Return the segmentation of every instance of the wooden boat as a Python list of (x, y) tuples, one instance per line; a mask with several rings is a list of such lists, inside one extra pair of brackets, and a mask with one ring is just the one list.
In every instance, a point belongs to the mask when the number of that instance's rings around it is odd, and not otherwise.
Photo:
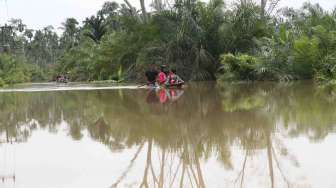
[(185, 83), (181, 83), (179, 84), (163, 85), (162, 86), (156, 85), (150, 85), (144, 84), (146, 85), (139, 86), (139, 88), (152, 89), (182, 89), (186, 87)]

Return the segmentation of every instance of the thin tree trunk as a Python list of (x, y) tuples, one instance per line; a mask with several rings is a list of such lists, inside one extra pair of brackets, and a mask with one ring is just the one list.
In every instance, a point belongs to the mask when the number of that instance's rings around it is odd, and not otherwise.
[(183, 163), (182, 167), (182, 171), (180, 183), (180, 188), (183, 188), (183, 184), (184, 178), (186, 167), (185, 161), (181, 162)]
[(164, 6), (162, 0), (154, 0), (153, 3), (153, 5), (156, 10), (156, 11), (161, 12), (162, 11)]
[(244, 183), (245, 170), (247, 161), (248, 154), (248, 150), (246, 150), (246, 152), (243, 164), (242, 169), (238, 175), (237, 180), (236, 178), (235, 183), (238, 182), (238, 181), (240, 178), (241, 177), (240, 187), (242, 188)]
[(199, 181), (198, 180), (195, 172), (192, 165), (190, 163), (189, 167), (190, 165), (190, 170), (192, 174), (192, 175), (195, 180), (197, 187), (201, 187), (199, 185)]
[(165, 158), (165, 150), (163, 150), (162, 154), (161, 169), (159, 180), (159, 188), (163, 188), (164, 182), (164, 172)]
[(147, 23), (147, 13), (145, 5), (145, 0), (140, 0), (141, 9), (142, 11), (142, 15), (144, 23)]
[(147, 188), (149, 187), (147, 179), (148, 175), (148, 172), (151, 164), (151, 160), (152, 146), (152, 140), (148, 142), (148, 146), (147, 157), (145, 168), (143, 180), (140, 186), (140, 188), (144, 187)]
[(269, 172), (271, 183), (271, 187), (273, 188), (274, 186), (274, 171), (273, 166), (272, 151), (272, 147), (270, 131), (268, 130), (266, 130), (267, 147), (268, 163), (269, 168)]
[(280, 172), (280, 173), (282, 176), (287, 185), (288, 188), (290, 188), (290, 183), (286, 177), (285, 174), (281, 168), (280, 164), (278, 160), (275, 152), (273, 146), (272, 148), (272, 153), (274, 157), (275, 162)]
[(265, 11), (266, 8), (267, 0), (261, 0), (261, 6), (260, 4), (261, 8), (261, 17), (264, 18), (266, 13), (266, 9)]
[(195, 158), (196, 162), (196, 167), (198, 176), (199, 186), (201, 188), (205, 188), (205, 183), (203, 178), (202, 171), (201, 169), (199, 160), (195, 154), (196, 160)]
[(179, 164), (177, 166), (175, 173), (173, 175), (173, 179), (171, 180), (169, 188), (172, 188), (173, 185), (177, 175), (179, 171), (180, 165), (181, 167), (182, 160), (180, 160)]
[(125, 3), (131, 11), (132, 15), (137, 18), (137, 19), (141, 21), (141, 19), (138, 14), (136, 10), (130, 3), (128, 0), (124, 0)]
[(141, 152), (144, 144), (141, 144), (134, 156), (131, 160), (131, 161), (128, 167), (127, 168), (118, 179), (111, 187), (112, 188), (117, 188), (117, 187), (122, 180), (126, 177), (128, 173), (131, 169), (140, 152)]
[(246, 3), (246, 0), (240, 0), (241, 5), (246, 5), (247, 1)]
[(124, 1), (129, 8), (129, 9), (133, 10), (134, 8), (129, 2), (128, 0), (124, 0)]

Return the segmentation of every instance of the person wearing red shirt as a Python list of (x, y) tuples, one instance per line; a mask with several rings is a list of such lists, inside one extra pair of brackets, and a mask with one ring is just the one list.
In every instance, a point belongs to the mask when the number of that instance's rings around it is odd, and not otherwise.
[(164, 65), (162, 65), (159, 73), (157, 79), (157, 83), (160, 85), (164, 85), (167, 79), (166, 68), (166, 66)]
[(166, 87), (173, 86), (182, 87), (184, 85), (184, 81), (176, 74), (176, 69), (172, 69), (169, 73), (166, 79), (165, 85), (168, 86)]

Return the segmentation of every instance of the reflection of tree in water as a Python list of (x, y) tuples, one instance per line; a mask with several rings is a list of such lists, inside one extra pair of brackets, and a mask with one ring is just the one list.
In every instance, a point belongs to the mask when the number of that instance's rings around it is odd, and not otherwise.
[[(242, 164), (242, 168), (235, 182), (243, 186), (245, 171), (248, 162), (249, 156), (254, 150), (264, 148), (266, 152), (268, 164), (271, 187), (275, 186), (277, 180), (282, 179), (286, 186), (290, 187), (294, 185), (295, 181), (290, 181), (284, 170), (280, 159), (287, 159), (295, 167), (299, 167), (299, 163), (293, 154), (292, 155), (283, 142), (281, 135), (276, 133), (283, 132), (284, 128), (290, 137), (302, 135), (306, 135), (313, 140), (319, 140), (323, 139), (331, 132), (335, 129), (334, 123), (336, 119), (335, 113), (332, 109), (335, 102), (329, 99), (334, 96), (322, 89), (318, 89), (309, 84), (278, 85), (275, 87), (271, 84), (256, 85), (252, 84), (246, 89), (246, 85), (237, 85), (229, 89), (224, 87), (224, 91), (220, 93), (225, 96), (222, 101), (224, 109), (232, 113), (230, 117), (234, 119), (234, 114), (238, 113), (241, 118), (246, 118), (246, 121), (240, 120), (236, 126), (242, 128), (243, 137), (237, 136), (246, 152)], [(242, 122), (246, 122), (243, 126), (238, 125)], [(280, 177), (275, 178), (276, 171)], [(258, 89), (250, 89), (255, 87)]]
[[(103, 143), (113, 151), (118, 151), (135, 146), (139, 147), (133, 158), (113, 186), (120, 185), (132, 168), (140, 152), (148, 152), (141, 185), (145, 187), (152, 185), (159, 187), (168, 187), (172, 185), (193, 185), (197, 187), (205, 187), (206, 183), (203, 177), (200, 160), (206, 160), (216, 155), (226, 168), (230, 170), (241, 168), (238, 172), (236, 184), (243, 185), (246, 175), (245, 168), (257, 150), (264, 150), (268, 160), (267, 164), (269, 168), (270, 182), (275, 185), (274, 171), (283, 175), (284, 181), (288, 181), (284, 174), (281, 165), (280, 158), (288, 158), (295, 167), (299, 164), (287, 149), (281, 138), (275, 132), (286, 130), (289, 136), (306, 135), (313, 140), (325, 138), (334, 128), (335, 117), (333, 94), (328, 90), (317, 89), (308, 84), (295, 84), (287, 86), (270, 84), (263, 84), (222, 86), (207, 84), (191, 85), (180, 99), (170, 103), (162, 104), (155, 102), (148, 103), (148, 91), (144, 90), (96, 91), (71, 91), (42, 93), (0, 93), (0, 132), (7, 132), (10, 138), (27, 140), (35, 129), (45, 129), (52, 132), (59, 131), (62, 122), (66, 122), (68, 133), (74, 140), (80, 140), (87, 130), (89, 136), (98, 141)], [(233, 145), (240, 145), (245, 155), (241, 166), (233, 166), (231, 150)], [(160, 164), (153, 163), (152, 155), (160, 155)], [(154, 146), (162, 149), (153, 151)], [(285, 122), (282, 127), (280, 122)]]

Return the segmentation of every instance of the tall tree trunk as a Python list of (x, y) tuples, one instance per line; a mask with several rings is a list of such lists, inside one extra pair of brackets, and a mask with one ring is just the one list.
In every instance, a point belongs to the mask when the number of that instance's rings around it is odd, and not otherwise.
[(144, 187), (147, 188), (149, 187), (148, 180), (148, 174), (151, 164), (152, 148), (152, 143), (153, 143), (151, 139), (148, 143), (147, 159), (146, 160), (145, 170), (142, 182), (140, 186), (140, 188)]
[(145, 5), (145, 0), (140, 0), (141, 9), (142, 11), (142, 15), (144, 23), (148, 22), (147, 21), (147, 13)]
[(240, 0), (241, 5), (246, 5), (247, 4), (246, 0)]
[(124, 1), (130, 10), (132, 15), (138, 19), (138, 20), (142, 20), (141, 19), (138, 14), (136, 10), (130, 3), (128, 0), (124, 0)]
[(165, 152), (166, 152), (164, 148), (162, 152), (161, 165), (160, 176), (158, 186), (159, 188), (163, 188), (164, 186), (164, 175), (165, 159)]
[(267, 145), (267, 152), (268, 160), (269, 172), (271, 183), (271, 188), (274, 188), (274, 175), (273, 164), (272, 151), (272, 147), (271, 134), (269, 130), (266, 130), (266, 137), (267, 141), (266, 139)]
[(180, 188), (183, 188), (184, 174), (185, 176), (186, 164), (185, 163), (187, 162), (183, 161), (182, 164), (183, 162), (182, 167), (182, 172), (180, 182)]
[(261, 8), (261, 17), (264, 18), (266, 13), (266, 9), (265, 11), (266, 8), (267, 0), (261, 0), (261, 6), (260, 4)]
[(139, 154), (141, 152), (144, 145), (145, 144), (141, 144), (141, 145), (138, 149), (131, 161), (128, 167), (127, 168), (118, 179), (111, 187), (112, 188), (117, 188), (119, 184), (127, 175), (133, 166), (133, 165)]
[(124, 1), (129, 8), (129, 9), (133, 10), (134, 7), (130, 4), (128, 0), (124, 0)]
[(153, 7), (154, 7), (156, 11), (161, 12), (163, 9), (164, 5), (162, 1), (163, 0), (154, 0), (153, 3)]
[(205, 188), (205, 184), (204, 179), (202, 173), (202, 172), (200, 164), (199, 159), (195, 153), (196, 167), (198, 176), (199, 186), (201, 188)]

